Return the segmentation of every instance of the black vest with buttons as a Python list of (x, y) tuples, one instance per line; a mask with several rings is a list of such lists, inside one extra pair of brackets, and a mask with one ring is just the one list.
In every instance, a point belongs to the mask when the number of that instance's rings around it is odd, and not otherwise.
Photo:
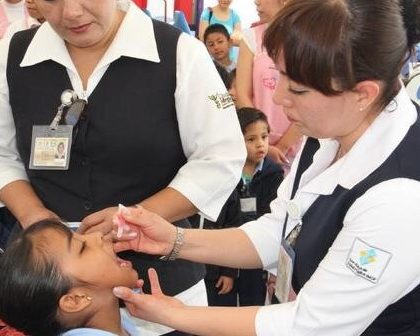
[[(292, 285), (297, 293), (309, 279), (327, 253), (343, 226), (343, 220), (348, 210), (357, 198), (361, 196), (370, 188), (384, 181), (401, 177), (420, 181), (420, 161), (414, 157), (420, 146), (420, 122), (418, 118), (403, 140), (385, 162), (367, 177), (349, 190), (337, 186), (331, 195), (320, 195), (306, 212), (302, 219), (302, 229), (297, 239), (295, 249), (296, 255)], [(420, 285), (393, 304), (387, 307), (363, 333), (364, 336), (409, 336), (420, 335)], [(294, 190), (296, 190), (301, 174), (310, 166), (314, 154), (319, 147), (318, 141), (314, 139), (308, 139), (302, 154), (295, 179)]]
[[(89, 214), (120, 203), (130, 205), (137, 203), (166, 187), (186, 161), (181, 143), (175, 107), (174, 94), (176, 86), (176, 51), (180, 31), (170, 26), (153, 20), (160, 63), (124, 57), (112, 62), (88, 100), (84, 113), (78, 124), (72, 149), (69, 170), (28, 170), (33, 125), (49, 125), (56, 114), (62, 91), (72, 87), (65, 67), (51, 60), (27, 67), (19, 66), (36, 30), (32, 29), (15, 34), (10, 44), (7, 68), (7, 79), (9, 87), (11, 105), (16, 128), (17, 146), (33, 188), (46, 206), (67, 221), (80, 221)], [(146, 272), (149, 267), (157, 268), (164, 290), (171, 295), (181, 292), (203, 278), (204, 267), (182, 260), (164, 264), (158, 258), (135, 253), (124, 253), (124, 257), (130, 259), (143, 279), (147, 279)], [(188, 221), (182, 221), (177, 225), (188, 226)]]

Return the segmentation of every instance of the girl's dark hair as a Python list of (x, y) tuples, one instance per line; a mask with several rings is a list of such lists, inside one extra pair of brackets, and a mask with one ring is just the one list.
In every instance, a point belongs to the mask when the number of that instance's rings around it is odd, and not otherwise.
[(377, 105), (382, 108), (386, 106), (400, 89), (399, 74), (408, 50), (406, 30), (404, 28), (399, 0), (294, 0), (286, 3), (266, 32), (264, 38), (264, 44), (269, 54), (276, 62), (281, 54), (285, 61), (285, 72), (290, 79), (296, 82), (315, 89), (326, 95), (336, 95), (348, 90), (352, 90), (358, 82), (365, 80), (380, 80), (383, 84), (383, 91), (377, 101)]
[[(57, 319), (59, 299), (72, 288), (70, 279), (63, 275), (47, 248), (48, 240), (39, 235), (49, 229), (61, 232), (70, 239), (72, 234), (70, 230), (58, 220), (48, 219), (34, 224), (20, 234), (7, 248), (5, 252), (0, 258), (0, 319), (9, 325), (31, 336), (55, 336), (66, 330)], [(35, 236), (40, 239), (34, 240)]]
[(255, 122), (260, 121), (264, 122), (267, 124), (268, 132), (270, 132), (270, 127), (268, 122), (267, 117), (263, 112), (255, 108), (251, 107), (244, 107), (239, 109), (238, 108), (237, 114), (241, 129), (243, 134), (245, 134), (246, 130), (247, 127), (251, 124)]

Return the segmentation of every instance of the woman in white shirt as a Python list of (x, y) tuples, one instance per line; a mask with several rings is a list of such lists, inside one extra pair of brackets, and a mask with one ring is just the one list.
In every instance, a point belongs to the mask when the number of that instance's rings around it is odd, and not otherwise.
[(124, 217), (139, 239), (117, 242), (116, 249), (133, 248), (144, 252), (233, 267), (263, 267), (267, 269), (278, 268), (276, 295), (282, 303), (263, 307), (229, 308), (202, 308), (185, 306), (161, 293), (154, 272), (149, 272), (154, 284), (154, 295), (135, 295), (125, 288), (117, 288), (113, 293), (129, 302), (132, 313), (140, 317), (164, 323), (196, 335), (276, 335), (313, 336), (382, 335), (403, 336), (420, 334), (420, 265), (417, 261), (420, 256), (419, 236), (420, 232), (420, 162), (414, 155), (420, 145), (420, 123), (417, 111), (399, 80), (399, 72), (409, 48), (398, 1), (390, 0), (294, 0), (287, 3), (267, 30), (264, 42), (269, 54), (275, 61), (281, 76), (274, 98), (277, 103), (283, 105), (285, 113), (307, 137), (303, 148), (278, 191), (278, 197), (271, 205), (272, 212), (237, 229), (213, 231), (193, 230), (182, 231), (143, 209), (130, 209)]

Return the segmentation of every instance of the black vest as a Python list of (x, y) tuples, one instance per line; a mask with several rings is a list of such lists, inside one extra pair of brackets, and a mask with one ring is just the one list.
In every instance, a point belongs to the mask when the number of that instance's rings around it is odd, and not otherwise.
[[(331, 195), (320, 195), (306, 212), (302, 219), (302, 229), (295, 245), (296, 256), (292, 283), (294, 289), (297, 293), (313, 274), (321, 261), (325, 256), (342, 227), (344, 218), (351, 205), (370, 188), (384, 181), (395, 178), (404, 177), (420, 181), (420, 162), (413, 155), (420, 147), (420, 122), (418, 118), (416, 123), (412, 126), (403, 140), (385, 162), (367, 177), (349, 190), (337, 186)], [(365, 331), (362, 335), (367, 336), (409, 336), (420, 335), (420, 285), (408, 294), (393, 304), (387, 307)], [(303, 150), (299, 164), (294, 186), (295, 191), (302, 173), (307, 169), (312, 162), (312, 157), (319, 147), (318, 141), (309, 138)]]
[[(176, 51), (180, 31), (159, 21), (153, 21), (159, 55), (161, 62), (157, 63), (126, 57), (122, 57), (112, 63), (90, 96), (83, 115), (76, 128), (74, 143), (71, 149), (70, 167), (68, 171), (50, 170), (28, 170), (32, 129), (32, 125), (49, 125), (56, 114), (62, 91), (72, 87), (65, 68), (50, 60), (28, 67), (19, 66), (36, 30), (21, 31), (13, 37), (9, 51), (7, 73), (11, 105), (16, 128), (17, 146), (31, 183), (37, 194), (47, 207), (68, 221), (79, 221), (93, 212), (121, 203), (129, 205), (139, 202), (166, 187), (186, 161), (181, 144), (175, 107), (174, 93), (176, 86)], [(183, 261), (178, 261), (164, 264), (156, 258), (135, 253), (124, 253), (123, 257), (130, 257), (143, 280), (147, 278), (147, 268), (155, 267), (162, 279), (164, 291), (171, 295), (178, 293), (196, 283), (203, 277), (204, 270), (202, 266)], [(188, 221), (181, 221), (179, 225), (188, 226)]]

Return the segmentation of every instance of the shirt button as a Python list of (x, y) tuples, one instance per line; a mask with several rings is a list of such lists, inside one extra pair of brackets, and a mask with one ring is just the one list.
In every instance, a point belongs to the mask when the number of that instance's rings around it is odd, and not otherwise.
[(87, 159), (82, 159), (81, 164), (83, 166), (87, 166), (89, 164)]
[(92, 203), (90, 201), (86, 200), (87, 201), (84, 201), (83, 205), (85, 210), (91, 210), (92, 208)]

